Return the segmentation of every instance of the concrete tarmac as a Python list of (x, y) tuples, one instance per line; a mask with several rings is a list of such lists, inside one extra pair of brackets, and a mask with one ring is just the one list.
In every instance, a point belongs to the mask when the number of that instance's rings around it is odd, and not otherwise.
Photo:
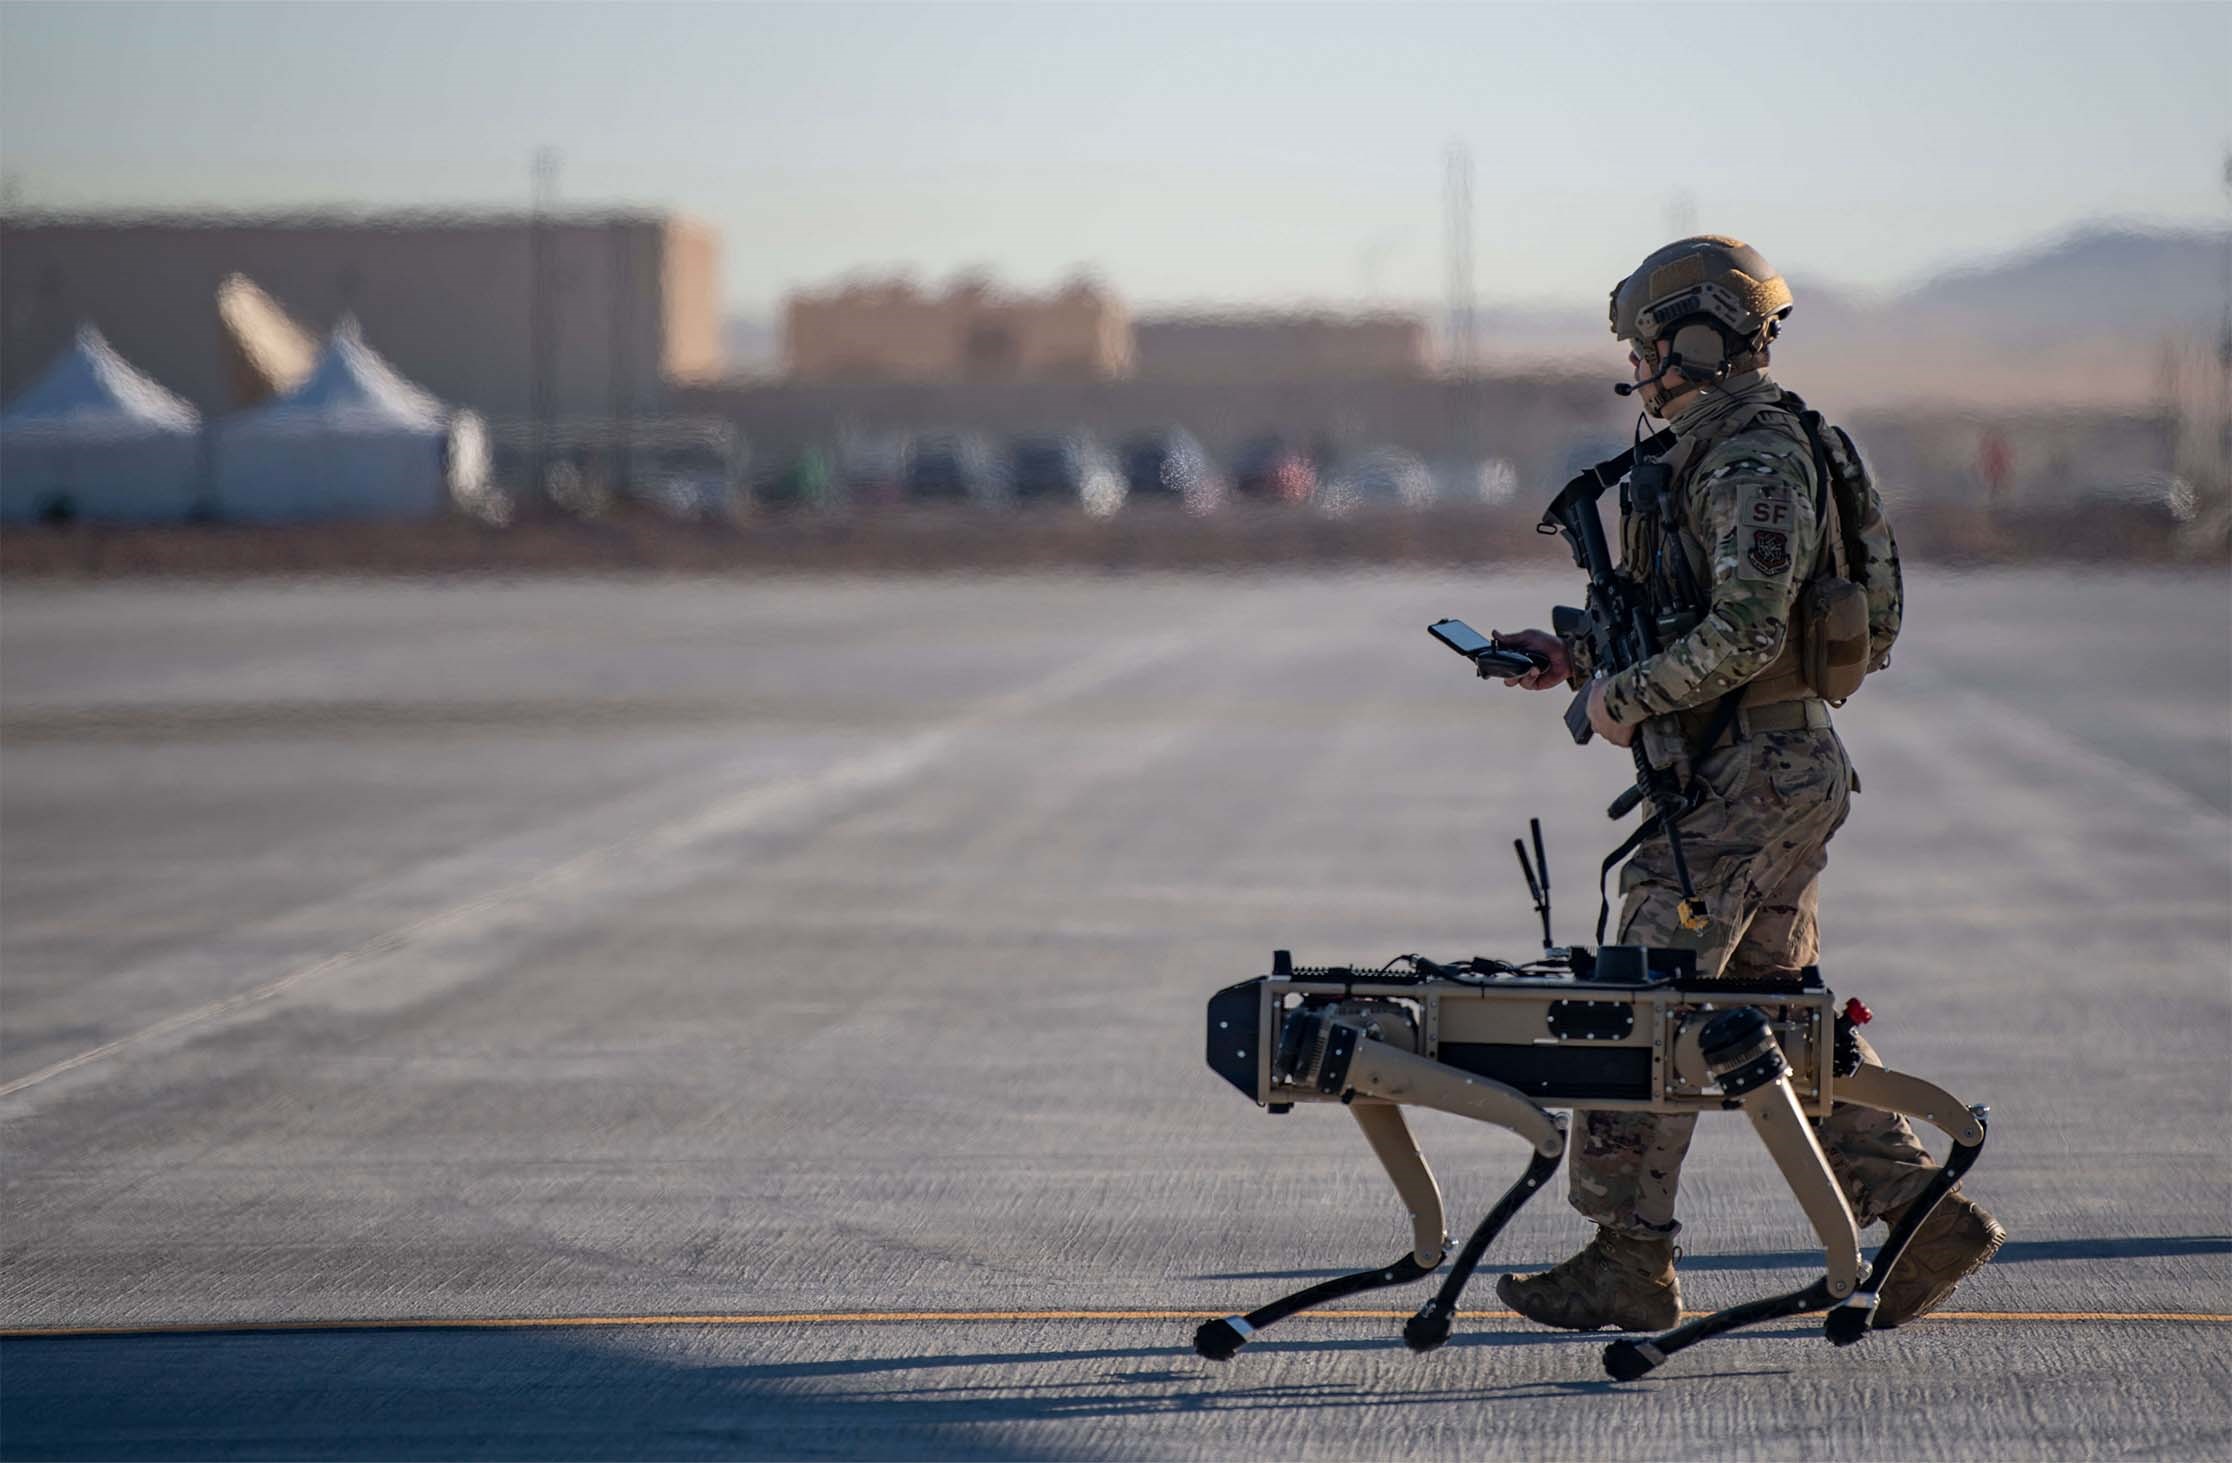
[[(180, 583), (0, 590), (0, 1324), (0, 1453), (10, 1457), (1083, 1456), (2232, 1457), (2232, 1087), (2232, 594), (2223, 575), (1917, 572), (1895, 665), (1838, 715), (1865, 784), (1826, 876), (1824, 966), (1835, 989), (1867, 999), (1885, 1058), (1995, 1108), (1991, 1143), (1969, 1183), (2014, 1237), (1941, 1318), (1836, 1351), (1804, 1324), (1707, 1343), (1629, 1387), (1603, 1381), (1596, 1339), (1549, 1333), (1482, 1309), (1441, 1353), (1412, 1357), (1389, 1316), (1297, 1317), (1220, 1367), (1191, 1354), (1192, 1313), (1233, 1312), (1407, 1245), (1400, 1205), (1342, 1114), (1258, 1112), (1201, 1066), (1202, 1001), (1287, 946), (1311, 962), (1530, 952), (1537, 936), (1507, 846), (1532, 812), (1546, 822), (1563, 938), (1586, 940), (1622, 757), (1565, 740), (1562, 701), (1475, 682), (1422, 628), (1449, 613), (1483, 627), (1540, 623), (1570, 576), (1329, 576)], [(1819, 1252), (1748, 1128), (1708, 1120), (1684, 1172), (1685, 1294), (1700, 1309), (1803, 1283)], [(1417, 1126), (1462, 1231), (1523, 1166), (1519, 1139), (1428, 1114)], [(1560, 1195), (1537, 1199), (1491, 1252), (1483, 1276), (1555, 1260), (1585, 1235)], [(417, 1320), (449, 1327), (331, 1331), (326, 1322)], [(1407, 1312), (1423, 1289), (1351, 1302)]]

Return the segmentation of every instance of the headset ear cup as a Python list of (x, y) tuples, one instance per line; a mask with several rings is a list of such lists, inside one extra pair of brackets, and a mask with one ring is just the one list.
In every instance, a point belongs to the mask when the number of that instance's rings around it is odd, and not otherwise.
[(1727, 343), (1719, 330), (1709, 324), (1699, 322), (1682, 325), (1672, 336), (1672, 349), (1687, 363), (1719, 369), (1728, 359)]

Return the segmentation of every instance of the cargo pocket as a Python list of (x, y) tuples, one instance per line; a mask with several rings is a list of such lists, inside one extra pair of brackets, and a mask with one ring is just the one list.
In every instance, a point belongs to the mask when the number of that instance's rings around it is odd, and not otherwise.
[(1855, 788), (1851, 770), (1833, 737), (1820, 732), (1788, 732), (1758, 738), (1761, 756), (1761, 782), (1775, 806), (1795, 819), (1813, 816), (1825, 805), (1841, 803)]

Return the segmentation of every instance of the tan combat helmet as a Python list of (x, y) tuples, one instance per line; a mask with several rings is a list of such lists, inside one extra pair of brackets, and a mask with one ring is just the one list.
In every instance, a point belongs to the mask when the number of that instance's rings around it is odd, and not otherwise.
[(1657, 365), (1656, 342), (1669, 339), (1685, 375), (1694, 380), (1717, 379), (1734, 371), (1752, 368), (1793, 307), (1793, 297), (1786, 283), (1754, 248), (1730, 236), (1702, 235), (1679, 240), (1652, 253), (1610, 292), (1611, 333), (1628, 344), (1647, 365)]

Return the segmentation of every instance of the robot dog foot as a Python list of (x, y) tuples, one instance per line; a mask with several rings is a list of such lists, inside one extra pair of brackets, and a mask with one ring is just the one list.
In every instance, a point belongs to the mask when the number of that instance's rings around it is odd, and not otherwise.
[(1213, 1361), (1229, 1360), (1262, 1329), (1295, 1313), (1361, 1292), (1414, 1281), (1431, 1273), (1442, 1262), (1439, 1254), (1434, 1255), (1432, 1265), (1422, 1264), (1414, 1254), (1406, 1254), (1391, 1265), (1341, 1276), (1302, 1290), (1251, 1312), (1203, 1323), (1194, 1334), (1194, 1348), (1200, 1356)]
[(1193, 1345), (1197, 1353), (1208, 1360), (1223, 1361), (1231, 1359), (1254, 1332), (1244, 1318), (1236, 1316), (1207, 1322), (1196, 1329)]

